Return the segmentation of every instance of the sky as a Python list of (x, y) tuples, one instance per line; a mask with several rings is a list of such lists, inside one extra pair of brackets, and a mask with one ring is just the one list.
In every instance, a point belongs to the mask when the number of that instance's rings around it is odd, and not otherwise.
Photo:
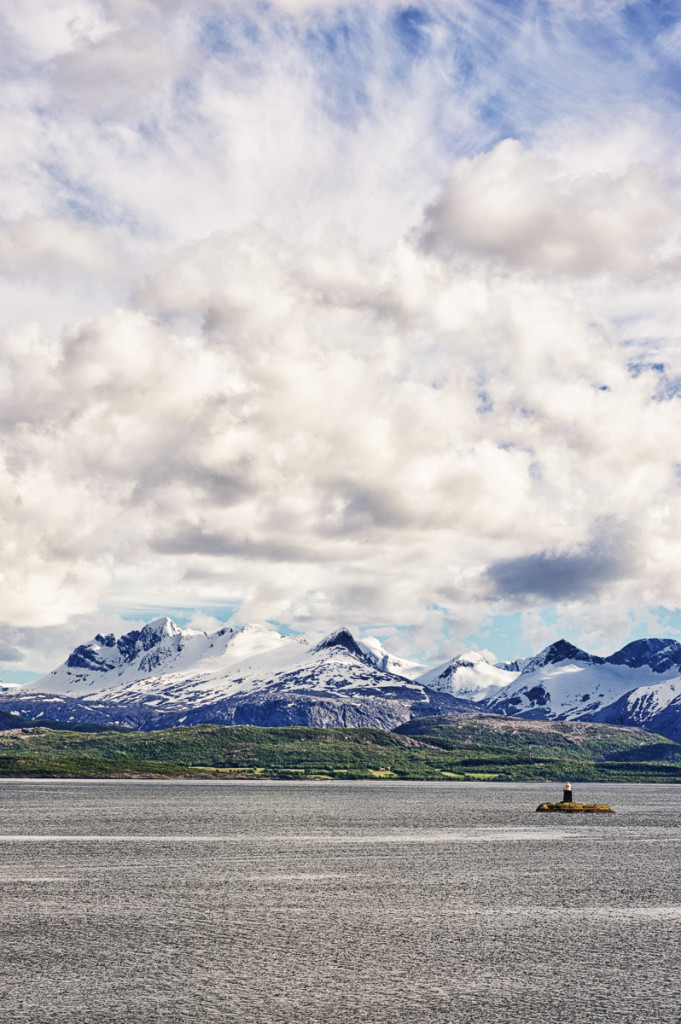
[(342, 625), (380, 638), (396, 653), (435, 663), (474, 646), (506, 659), (535, 652), (560, 636), (604, 654), (639, 635), (681, 636), (681, 316), (677, 285), (681, 263), (681, 3), (659, 0), (446, 0), (338, 4), (329, 0), (5, 0), (0, 17), (3, 53), (0, 126), (0, 673), (7, 682), (41, 675), (97, 632), (123, 632), (162, 613), (202, 629), (261, 620), (314, 638)]

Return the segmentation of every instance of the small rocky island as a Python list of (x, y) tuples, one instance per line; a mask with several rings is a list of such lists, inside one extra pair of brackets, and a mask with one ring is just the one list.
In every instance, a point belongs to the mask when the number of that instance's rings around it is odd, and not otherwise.
[(595, 804), (589, 805), (573, 801), (573, 796), (571, 784), (567, 782), (564, 787), (563, 798), (561, 802), (557, 803), (542, 803), (537, 808), (537, 812), (587, 813), (615, 813), (610, 807), (604, 804)]

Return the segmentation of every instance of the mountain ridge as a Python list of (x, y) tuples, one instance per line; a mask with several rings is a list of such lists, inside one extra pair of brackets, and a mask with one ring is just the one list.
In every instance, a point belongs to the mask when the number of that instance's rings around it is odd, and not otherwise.
[(4, 698), (3, 707), (12, 714), (79, 721), (105, 721), (113, 725), (149, 729), (214, 722), (227, 724), (348, 726), (390, 728), (414, 716), (460, 711), (472, 707), (472, 703), (430, 688), (414, 680), (378, 666), (385, 662), (400, 663), (384, 650), (358, 642), (347, 628), (337, 629), (312, 646), (304, 638), (284, 636), (272, 628), (253, 623), (236, 630), (224, 628), (213, 634), (179, 628), (172, 620), (163, 617), (119, 638), (97, 634), (91, 642), (80, 646), (56, 669)]
[(313, 644), (303, 637), (289, 637), (266, 625), (251, 622), (236, 630), (228, 625), (212, 633), (182, 628), (166, 615), (120, 636), (98, 633), (87, 643), (78, 645), (58, 667), (38, 679), (0, 694), (0, 709), (9, 714), (150, 729), (211, 722), (269, 725), (307, 725), (393, 728), (414, 718), (469, 709), (527, 719), (590, 721), (647, 728), (681, 739), (681, 643), (670, 638), (643, 638), (629, 643), (609, 656), (592, 655), (561, 637), (532, 657), (497, 663), (482, 653), (470, 650), (432, 668), (392, 655), (375, 637), (359, 638), (342, 626)]

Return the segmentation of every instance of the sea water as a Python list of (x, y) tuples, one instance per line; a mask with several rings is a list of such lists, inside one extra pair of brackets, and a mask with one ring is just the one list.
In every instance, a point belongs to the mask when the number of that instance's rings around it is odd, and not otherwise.
[(678, 1024), (681, 1020), (681, 787), (661, 785), (576, 785), (575, 800), (610, 803), (616, 815), (569, 816), (534, 813), (540, 801), (560, 798), (560, 785), (381, 782), (320, 782), (12, 781), (0, 783), (0, 1019), (3, 1024), (179, 1024), (218, 1021), (224, 1024), (521, 1024)]

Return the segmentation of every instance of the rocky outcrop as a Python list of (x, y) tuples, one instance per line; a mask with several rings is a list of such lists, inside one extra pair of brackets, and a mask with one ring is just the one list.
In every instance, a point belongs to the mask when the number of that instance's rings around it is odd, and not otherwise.
[(572, 801), (567, 802), (553, 803), (543, 803), (536, 808), (537, 812), (581, 813), (615, 813), (610, 807), (604, 804), (598, 804), (590, 805)]

